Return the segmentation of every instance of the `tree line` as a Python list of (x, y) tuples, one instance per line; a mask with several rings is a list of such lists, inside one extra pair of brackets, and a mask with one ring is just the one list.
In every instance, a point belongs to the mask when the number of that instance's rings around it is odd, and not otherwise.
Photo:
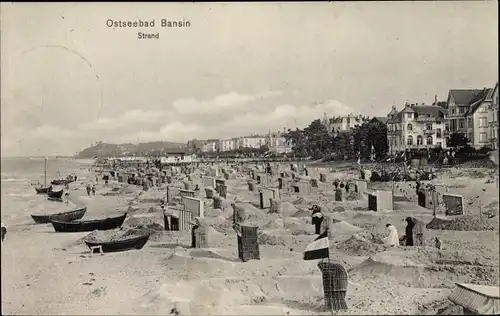
[(302, 129), (297, 128), (294, 130), (289, 129), (285, 134), (285, 139), (293, 144), (293, 152), (295, 156), (302, 157), (309, 156), (315, 159), (337, 159), (344, 160), (361, 158), (362, 159), (370, 159), (373, 152), (378, 158), (386, 156), (388, 150), (387, 137), (387, 128), (385, 124), (377, 120), (371, 120), (353, 128), (347, 132), (340, 132), (333, 134), (329, 133), (326, 127), (318, 119), (311, 122), (310, 125)]

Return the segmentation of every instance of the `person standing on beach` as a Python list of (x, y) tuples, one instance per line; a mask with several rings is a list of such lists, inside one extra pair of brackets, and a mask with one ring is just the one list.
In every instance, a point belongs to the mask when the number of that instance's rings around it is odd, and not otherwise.
[(321, 209), (318, 205), (314, 205), (309, 209), (312, 210), (312, 223), (315, 227), (315, 233), (317, 234), (321, 234), (321, 225), (323, 221), (323, 215), (321, 211)]
[(391, 224), (387, 224), (386, 227), (389, 233), (388, 236), (383, 239), (384, 243), (390, 246), (399, 246), (399, 240), (398, 233), (396, 227)]
[(92, 190), (92, 195), (95, 196), (96, 190), (96, 189), (95, 185), (92, 185), (91, 192)]
[(87, 184), (86, 189), (88, 195), (90, 198), (91, 188), (90, 184)]
[(2, 220), (1, 225), (1, 238), (2, 242), (3, 242), (5, 238), (7, 233), (7, 229), (6, 226)]

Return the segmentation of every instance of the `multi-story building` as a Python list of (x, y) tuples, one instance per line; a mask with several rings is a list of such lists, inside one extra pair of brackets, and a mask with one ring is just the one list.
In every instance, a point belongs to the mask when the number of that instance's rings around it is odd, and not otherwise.
[(203, 145), (202, 146), (201, 151), (205, 153), (212, 152), (216, 152), (217, 150), (218, 140), (214, 139), (210, 139), (212, 140), (207, 140), (203, 141)]
[(445, 134), (446, 118), (447, 110), (439, 106), (431, 105), (416, 105), (407, 103), (403, 109), (397, 112), (395, 105), (387, 116), (387, 121), (389, 153), (392, 154), (410, 149), (422, 149), (438, 147), (446, 148), (446, 138)]
[(246, 136), (237, 138), (236, 142), (237, 146), (237, 148), (252, 148), (256, 149), (260, 148), (265, 145), (266, 145), (266, 136), (258, 135), (252, 135), (250, 136)]
[(493, 108), (492, 106), (494, 89), (488, 88), (482, 89), (474, 89), (450, 90), (447, 102), (449, 113), (449, 125), (450, 133), (461, 133), (469, 139), (469, 144), (477, 149), (485, 146), (492, 147), (491, 131), (488, 123), (491, 119), (493, 114)]
[(279, 153), (289, 153), (292, 149), (292, 144), (286, 140), (282, 132), (270, 133), (267, 135), (253, 135), (227, 139), (194, 140), (189, 142), (187, 147), (194, 153), (198, 147), (201, 152), (228, 152), (243, 148), (248, 148), (259, 149), (263, 146), (269, 146), (269, 151)]
[(267, 136), (266, 143), (269, 148), (269, 151), (276, 153), (288, 153), (292, 151), (292, 146), (290, 142), (286, 140), (283, 133), (279, 132), (271, 133), (270, 131)]
[(466, 115), (467, 119), (467, 136), (470, 142), (470, 145), (478, 149), (482, 147), (492, 147), (492, 141), (490, 135), (490, 130), (488, 123), (491, 117), (492, 112), (493, 88), (485, 88), (479, 95), (479, 100), (478, 100), (471, 104), (470, 108)]
[(327, 129), (330, 134), (336, 134), (342, 132), (348, 132), (354, 128), (354, 127), (359, 126), (370, 121), (369, 117), (366, 117), (359, 115), (356, 116), (351, 113), (347, 116), (343, 116), (328, 118), (325, 112), (323, 118), (322, 123)]
[(218, 140), (217, 146), (217, 150), (221, 152), (235, 151), (233, 150), (237, 149), (237, 139), (233, 138), (229, 139), (224, 139)]
[(489, 132), (489, 138), (491, 142), (491, 149), (498, 149), (499, 136), (498, 132), (499, 120), (499, 93), (498, 88), (499, 84), (497, 82), (493, 90), (492, 95), (492, 101), (490, 109), (490, 114), (488, 122)]

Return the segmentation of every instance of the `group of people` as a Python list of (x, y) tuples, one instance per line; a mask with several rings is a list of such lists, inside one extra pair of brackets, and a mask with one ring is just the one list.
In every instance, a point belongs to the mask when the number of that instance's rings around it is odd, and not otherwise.
[(86, 190), (89, 197), (92, 195), (95, 196), (96, 190), (95, 184), (92, 184), (92, 186), (89, 182), (86, 187)]
[[(407, 225), (405, 230), (405, 234), (403, 237), (399, 238), (398, 232), (396, 227), (389, 223), (386, 226), (387, 231), (388, 235), (382, 239), (383, 243), (389, 246), (400, 246), (398, 245), (407, 246), (414, 246), (413, 234), (413, 230), (415, 226), (415, 221), (410, 217), (408, 217), (402, 221), (407, 221)], [(312, 217), (312, 223), (315, 227), (315, 234), (321, 234), (321, 228), (324, 217), (320, 207), (317, 205), (313, 205), (310, 209), (312, 212), (311, 219)]]
[(345, 189), (346, 193), (350, 192), (349, 191), (349, 186), (344, 183), (345, 182), (340, 182), (339, 180), (335, 180), (333, 183), (333, 184), (335, 188), (336, 189), (340, 188), (341, 189)]

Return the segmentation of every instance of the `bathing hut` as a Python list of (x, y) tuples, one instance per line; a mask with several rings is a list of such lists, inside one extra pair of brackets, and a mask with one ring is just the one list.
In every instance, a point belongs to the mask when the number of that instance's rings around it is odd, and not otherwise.
[(498, 287), (470, 284), (462, 284), (456, 283), (457, 287), (456, 288), (449, 298), (452, 302), (460, 306), (462, 306), (464, 315), (498, 315), (500, 312), (500, 288)]

